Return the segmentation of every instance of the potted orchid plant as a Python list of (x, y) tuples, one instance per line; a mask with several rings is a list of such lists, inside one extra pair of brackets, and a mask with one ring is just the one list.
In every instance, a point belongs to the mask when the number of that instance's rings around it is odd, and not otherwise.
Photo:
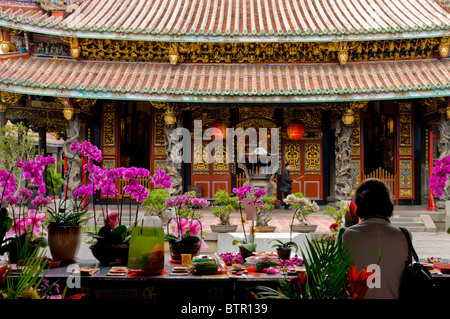
[(190, 254), (194, 256), (198, 255), (200, 249), (208, 247), (202, 236), (203, 231), (202, 224), (199, 218), (196, 218), (196, 209), (210, 206), (210, 202), (202, 198), (198, 198), (192, 193), (184, 193), (182, 196), (178, 195), (167, 199), (167, 205), (170, 207), (175, 209), (175, 217), (171, 219), (174, 223), (173, 232), (171, 235), (168, 228), (165, 238), (169, 243), (169, 247), (172, 260), (177, 261), (181, 260), (181, 254)]
[[(30, 160), (23, 162), (18, 158), (17, 167), (21, 168), (23, 172), (23, 176), (28, 187), (16, 189), (17, 184), (15, 176), (5, 170), (0, 170), (0, 185), (3, 187), (0, 195), (0, 210), (1, 214), (0, 218), (1, 224), (0, 229), (1, 241), (0, 254), (8, 253), (10, 262), (13, 263), (20, 263), (40, 248), (47, 246), (46, 232), (43, 221), (47, 218), (46, 214), (42, 212), (42, 207), (49, 204), (52, 200), (51, 197), (45, 197), (46, 187), (42, 177), (42, 173), (48, 165), (53, 165), (55, 161), (53, 157), (49, 156), (47, 157), (39, 156), (34, 160)], [(29, 188), (30, 185), (37, 187), (37, 196), (32, 200), (33, 193)], [(27, 209), (29, 200), (36, 209)], [(7, 211), (9, 206), (10, 212)]]
[[(75, 200), (82, 201), (93, 196), (94, 192), (99, 192), (106, 197), (106, 205), (101, 204), (100, 212), (102, 216), (103, 226), (97, 228), (97, 211), (95, 205), (93, 205), (94, 217), (94, 232), (87, 232), (95, 241), (90, 247), (94, 256), (103, 264), (118, 263), (126, 263), (127, 261), (132, 227), (138, 226), (139, 209), (142, 203), (148, 197), (148, 189), (139, 184), (139, 178), (146, 178), (156, 186), (160, 185), (165, 189), (171, 186), (169, 175), (165, 174), (164, 170), (160, 169), (155, 172), (154, 176), (150, 176), (149, 170), (142, 168), (131, 167), (127, 168), (122, 167), (111, 169), (107, 169), (94, 163), (101, 161), (101, 152), (97, 148), (86, 141), (81, 144), (76, 143), (72, 144), (71, 151), (80, 151), (82, 155), (87, 157), (88, 161), (83, 167), (84, 172), (88, 174), (90, 183), (89, 185), (83, 185), (74, 190), (73, 196)], [(126, 225), (123, 216), (123, 201), (119, 202), (115, 211), (109, 208), (108, 199), (116, 196), (120, 193), (116, 187), (119, 178), (126, 180), (127, 184), (124, 188), (125, 194), (129, 194), (137, 201), (136, 210), (133, 214), (130, 202), (129, 212), (130, 216), (128, 225)]]
[[(240, 244), (239, 248), (241, 255), (244, 259), (249, 256), (256, 251), (255, 235), (254, 222), (256, 218), (256, 208), (257, 204), (260, 208), (265, 204), (260, 200), (266, 193), (267, 195), (267, 190), (261, 189), (254, 191), (250, 185), (245, 185), (240, 188), (234, 188), (233, 192), (237, 198), (240, 204), (239, 209), (241, 220), (244, 236), (244, 238), (238, 239), (233, 240), (232, 244), (235, 245)], [(252, 224), (249, 235), (246, 234), (245, 225), (247, 219), (252, 220)], [(243, 215), (242, 208), (243, 206), (246, 213), (246, 219)]]
[[(284, 200), (285, 203), (291, 205), (295, 210), (290, 227), (291, 227), (291, 231), (304, 232), (314, 232), (318, 225), (313, 225), (308, 221), (306, 217), (311, 214), (315, 212), (319, 211), (319, 207), (316, 202), (312, 201), (305, 197), (304, 197), (302, 193), (295, 193), (287, 196)], [(295, 225), (294, 221), (296, 217), (300, 224)]]

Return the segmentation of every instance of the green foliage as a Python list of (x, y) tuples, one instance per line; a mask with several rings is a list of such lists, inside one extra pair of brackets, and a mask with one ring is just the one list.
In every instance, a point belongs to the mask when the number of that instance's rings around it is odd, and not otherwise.
[(212, 212), (214, 216), (219, 217), (220, 221), (219, 225), (231, 225), (230, 218), (230, 214), (238, 209), (241, 204), (238, 202), (237, 197), (231, 197), (226, 190), (220, 190), (215, 193), (215, 200), (214, 204), (215, 204), (212, 208)]
[[(64, 180), (61, 175), (60, 173), (56, 172), (55, 167), (57, 166), (53, 165), (52, 165), (46, 168), (46, 189), (49, 195), (57, 195), (58, 191), (62, 186), (64, 184)], [(61, 164), (61, 161), (56, 164)]]
[(157, 189), (153, 190), (150, 190), (147, 198), (142, 202), (142, 206), (144, 206), (146, 210), (155, 216), (163, 217), (164, 212), (167, 208), (168, 210), (168, 205), (166, 203), (167, 198), (171, 197), (170, 196), (166, 190), (162, 189)]
[(56, 211), (51, 209), (48, 210), (48, 217), (46, 221), (49, 224), (53, 224), (59, 226), (73, 226), (71, 227), (79, 226), (86, 220), (86, 216), (87, 210), (78, 211), (74, 210), (67, 210), (59, 207)]
[(91, 237), (96, 239), (99, 245), (104, 245), (117, 244), (128, 243), (131, 237), (131, 228), (124, 225), (120, 225), (112, 229), (106, 226), (101, 227), (97, 233), (88, 233)]
[(38, 140), (37, 135), (33, 135), (23, 124), (19, 123), (18, 124), (5, 126), (0, 130), (0, 156), (1, 160), (0, 164), (0, 168), (12, 173), (17, 181), (18, 185), (23, 185), (25, 181), (23, 174), (22, 169), (17, 167), (17, 162), (20, 157), (23, 162), (34, 159), (36, 152), (35, 144)]
[(295, 247), (295, 252), (297, 252), (299, 248), (297, 244), (298, 243), (296, 243), (292, 241), (284, 242), (278, 239), (275, 239), (269, 242), (275, 242), (278, 244), (275, 244), (271, 247), (276, 248), (281, 248), (285, 249), (293, 247), (294, 249)]
[(254, 241), (254, 236), (251, 232), (251, 234), (241, 239), (237, 239), (233, 240), (232, 244), (234, 245), (241, 244), (247, 251), (251, 253), (256, 251), (256, 244)]
[(268, 226), (269, 221), (273, 218), (272, 217), (271, 213), (275, 207), (274, 203), (276, 199), (272, 196), (266, 195), (265, 195), (259, 199), (263, 202), (263, 208), (262, 208), (258, 205), (256, 205), (257, 215), (257, 226)]
[(311, 240), (307, 239), (307, 249), (302, 255), (308, 280), (306, 288), (310, 298), (315, 299), (336, 299), (345, 298), (345, 286), (348, 275), (348, 271), (350, 266), (350, 253), (348, 249), (340, 244), (340, 240), (336, 241), (329, 238), (322, 237), (316, 240)]
[(39, 252), (37, 250), (30, 253), (20, 273), (15, 276), (7, 276), (7, 283), (6, 294), (8, 299), (20, 299), (22, 292), (33, 290), (37, 292), (39, 297), (46, 295), (48, 291), (52, 290), (55, 284), (54, 283), (50, 285), (44, 290), (36, 290), (32, 287), (40, 287), (42, 282), (46, 275), (50, 267), (47, 266), (47, 258), (45, 255), (45, 251)]

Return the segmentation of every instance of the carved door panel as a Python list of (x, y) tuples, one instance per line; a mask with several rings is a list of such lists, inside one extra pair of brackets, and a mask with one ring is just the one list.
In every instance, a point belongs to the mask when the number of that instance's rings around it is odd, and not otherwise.
[(191, 185), (200, 186), (202, 192), (201, 197), (209, 199), (214, 198), (214, 194), (219, 190), (225, 190), (230, 193), (231, 191), (231, 180), (230, 167), (231, 165), (226, 162), (226, 145), (221, 146), (218, 150), (218, 153), (213, 151), (214, 161), (208, 159), (206, 144), (202, 144), (201, 147), (193, 143), (192, 150), (191, 181)]
[[(291, 177), (294, 181), (292, 184), (293, 188), (292, 193), (301, 192), (306, 197), (313, 200), (323, 199), (323, 177), (322, 141), (318, 140), (302, 140), (300, 141), (286, 141), (284, 144), (284, 156), (283, 163), (290, 163), (292, 167)], [(305, 176), (303, 178), (299, 179), (301, 176)]]

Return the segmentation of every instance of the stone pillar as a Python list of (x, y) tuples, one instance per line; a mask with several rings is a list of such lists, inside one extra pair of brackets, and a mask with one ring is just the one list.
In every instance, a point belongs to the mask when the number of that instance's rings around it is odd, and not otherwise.
[(69, 125), (67, 131), (67, 137), (64, 143), (63, 148), (64, 154), (67, 160), (67, 167), (66, 176), (68, 176), (68, 184), (67, 195), (70, 197), (73, 191), (80, 186), (82, 173), (82, 164), (81, 159), (77, 153), (70, 150), (71, 146), (74, 142), (79, 140), (80, 130), (80, 124), (79, 113), (75, 112), (72, 119), (69, 121)]
[(166, 158), (166, 172), (171, 178), (171, 188), (167, 190), (171, 196), (182, 195), (183, 191), (182, 164), (182, 143), (180, 140), (180, 135), (172, 134), (175, 129), (180, 126), (180, 123), (176, 116), (171, 108), (166, 109), (165, 122), (165, 136)]
[(341, 119), (337, 119), (336, 124), (336, 132), (335, 130), (336, 137), (335, 144), (336, 142), (335, 155), (335, 194), (337, 200), (350, 200), (353, 189), (353, 180), (351, 172), (351, 161), (352, 139), (352, 135), (353, 129), (352, 125), (344, 125)]

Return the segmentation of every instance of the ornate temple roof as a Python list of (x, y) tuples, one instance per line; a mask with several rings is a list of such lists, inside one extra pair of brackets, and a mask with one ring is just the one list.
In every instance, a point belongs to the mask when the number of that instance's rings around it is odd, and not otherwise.
[(185, 63), (174, 66), (168, 63), (136, 62), (102, 62), (33, 58), (27, 59), (10, 59), (0, 63), (0, 90), (28, 94), (89, 98), (149, 100), (159, 101), (238, 102), (307, 102), (413, 98), (446, 95), (450, 95), (450, 60), (425, 59), (419, 60), (371, 62), (356, 62), (341, 66), (335, 63), (305, 64), (220, 64)]
[(0, 25), (34, 32), (73, 37), (121, 39), (159, 41), (224, 41), (228, 42), (249, 41), (261, 42), (266, 41), (320, 41), (393, 39), (404, 38), (445, 36), (449, 33), (450, 21), (449, 10), (438, 0), (252, 0), (127, 0), (84, 0), (79, 7), (66, 16), (52, 15), (49, 11), (41, 10), (38, 5), (32, 6), (11, 6), (15, 2), (2, 0), (0, 4)]

